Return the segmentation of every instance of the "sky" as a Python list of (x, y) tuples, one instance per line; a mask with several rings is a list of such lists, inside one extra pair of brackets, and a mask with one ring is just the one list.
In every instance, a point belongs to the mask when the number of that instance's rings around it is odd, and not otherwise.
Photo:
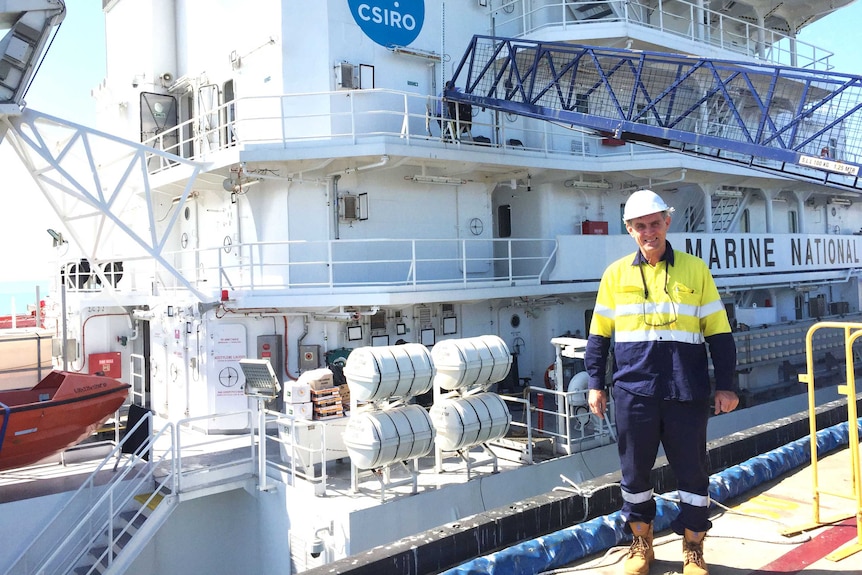
[[(27, 107), (84, 125), (95, 125), (95, 102), (90, 95), (91, 90), (101, 83), (105, 75), (104, 22), (100, 0), (67, 0), (67, 15), (26, 97)], [(0, 211), (0, 245), (5, 246), (0, 267), (0, 282), (29, 280), (45, 282), (50, 278), (55, 254), (47, 228), (62, 229), (56, 216), (8, 144), (0, 144), (0, 161), (7, 184), (4, 191), (7, 198), (6, 208)], [(862, 37), (859, 33), (862, 22), (862, 1), (858, 1), (805, 28), (798, 39), (835, 53), (832, 62), (836, 71), (862, 75), (862, 66), (858, 54), (862, 53)]]
[[(95, 125), (95, 102), (89, 93), (101, 83), (105, 75), (104, 21), (101, 9), (102, 0), (67, 0), (67, 14), (25, 98), (28, 108), (86, 125)], [(55, 258), (52, 240), (46, 230), (50, 228), (62, 230), (59, 220), (8, 143), (1, 143), (0, 148), (0, 165), (9, 185), (4, 186), (7, 200), (6, 207), (0, 211), (0, 245), (7, 246), (3, 253), (0, 268), (0, 283), (14, 281), (39, 281), (48, 286)]]

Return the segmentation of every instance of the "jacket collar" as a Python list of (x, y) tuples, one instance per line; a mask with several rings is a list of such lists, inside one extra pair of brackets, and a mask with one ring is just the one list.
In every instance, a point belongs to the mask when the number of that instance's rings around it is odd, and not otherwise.
[[(669, 241), (666, 240), (666, 249), (660, 261), (666, 261), (668, 266), (674, 266), (674, 251)], [(631, 265), (636, 266), (649, 262), (647, 260), (643, 255), (639, 248), (635, 253), (635, 255)]]

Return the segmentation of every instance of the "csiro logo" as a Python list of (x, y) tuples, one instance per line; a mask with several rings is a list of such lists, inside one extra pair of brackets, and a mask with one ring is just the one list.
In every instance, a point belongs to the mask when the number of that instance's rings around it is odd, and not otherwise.
[(423, 26), (425, 14), (424, 0), (348, 0), (351, 12), (356, 22), (366, 35), (376, 43), (386, 47), (395, 45), (406, 46), (413, 42), (417, 37)]

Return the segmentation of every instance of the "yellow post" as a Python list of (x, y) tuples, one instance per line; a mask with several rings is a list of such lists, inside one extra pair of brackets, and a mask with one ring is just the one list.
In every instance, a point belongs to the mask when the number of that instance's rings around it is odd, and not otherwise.
[[(855, 501), (855, 512), (857, 527), (857, 542), (832, 553), (826, 557), (835, 562), (862, 550), (862, 479), (860, 475), (858, 420), (856, 400), (855, 369), (853, 359), (853, 343), (862, 336), (862, 323), (840, 322), (818, 322), (808, 330), (805, 341), (806, 361), (806, 373), (799, 374), (799, 381), (808, 385), (809, 423), (813, 496), (813, 519), (811, 523), (785, 530), (783, 535), (791, 535), (852, 517), (855, 513), (845, 514), (825, 520), (821, 519), (820, 504), (822, 494)], [(845, 338), (845, 351), (846, 383), (837, 387), (838, 392), (847, 396), (849, 449), (852, 481), (852, 493), (840, 493), (821, 488), (819, 484), (816, 416), (813, 344), (813, 336), (818, 330), (830, 328), (843, 329)]]

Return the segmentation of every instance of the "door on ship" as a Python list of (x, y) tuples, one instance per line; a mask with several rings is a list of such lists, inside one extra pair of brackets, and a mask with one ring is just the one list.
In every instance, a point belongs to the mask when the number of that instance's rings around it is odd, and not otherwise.
[(137, 336), (130, 340), (131, 356), (129, 382), (132, 386), (131, 397), (132, 403), (150, 410), (152, 406), (151, 381), (151, 364), (150, 325), (149, 321), (139, 321), (137, 327), (138, 331)]

